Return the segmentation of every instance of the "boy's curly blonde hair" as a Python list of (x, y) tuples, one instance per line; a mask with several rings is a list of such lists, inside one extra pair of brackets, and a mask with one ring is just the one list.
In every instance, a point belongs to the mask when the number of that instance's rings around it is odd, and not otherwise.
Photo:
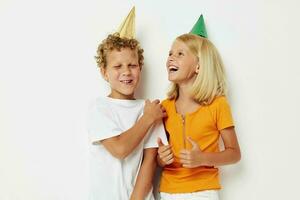
[(139, 66), (142, 67), (144, 63), (143, 64), (144, 60), (143, 54), (144, 50), (141, 48), (139, 43), (136, 39), (120, 38), (119, 33), (113, 33), (115, 34), (111, 34), (105, 39), (104, 39), (98, 47), (97, 51), (97, 55), (95, 57), (97, 64), (99, 68), (103, 67), (104, 69), (107, 65), (107, 60), (106, 60), (108, 52), (115, 50), (115, 49), (119, 51), (123, 48), (137, 49)]

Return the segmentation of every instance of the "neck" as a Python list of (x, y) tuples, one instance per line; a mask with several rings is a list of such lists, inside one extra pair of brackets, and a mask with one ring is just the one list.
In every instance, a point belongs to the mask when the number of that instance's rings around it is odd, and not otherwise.
[(199, 109), (199, 105), (200, 106), (198, 102), (194, 100), (190, 93), (190, 87), (184, 86), (180, 85), (182, 86), (179, 86), (179, 92), (178, 97), (175, 103), (176, 107), (176, 112), (184, 116), (189, 113), (191, 113)]
[(188, 85), (179, 85), (179, 92), (177, 100), (177, 102), (183, 102), (187, 103), (194, 102), (194, 100), (190, 94), (190, 86)]
[(178, 100), (183, 101), (189, 101), (193, 100), (193, 99), (190, 94), (190, 90), (192, 87), (193, 83), (195, 79), (195, 77), (191, 78), (190, 80), (182, 82), (177, 83), (179, 89)]
[(108, 97), (116, 99), (131, 100), (135, 100), (134, 95), (135, 94), (128, 95), (120, 94), (112, 92), (108, 95)]

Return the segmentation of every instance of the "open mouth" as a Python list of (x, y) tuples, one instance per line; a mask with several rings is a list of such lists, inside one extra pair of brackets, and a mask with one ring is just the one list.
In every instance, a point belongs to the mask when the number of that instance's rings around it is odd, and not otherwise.
[(174, 72), (178, 71), (178, 67), (174, 66), (169, 66), (169, 70), (170, 72)]
[(130, 84), (134, 81), (132, 80), (121, 80), (120, 82), (124, 84)]

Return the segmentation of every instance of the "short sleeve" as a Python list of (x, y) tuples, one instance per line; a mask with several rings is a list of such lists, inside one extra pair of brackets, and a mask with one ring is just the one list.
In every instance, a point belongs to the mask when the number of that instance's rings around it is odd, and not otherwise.
[(145, 138), (144, 143), (144, 149), (149, 148), (158, 148), (157, 139), (160, 137), (163, 143), (164, 144), (168, 144), (168, 142), (165, 131), (164, 126), (162, 121), (160, 121), (151, 127), (151, 128), (148, 132)]
[(217, 99), (216, 113), (217, 115), (217, 126), (218, 130), (222, 130), (223, 129), (234, 126), (234, 124), (233, 120), (230, 106), (226, 98), (224, 97), (219, 97), (219, 99)]
[(109, 109), (98, 105), (96, 104), (91, 106), (88, 113), (87, 122), (87, 127), (89, 135), (89, 139), (91, 143), (96, 141), (100, 141), (104, 139), (110, 138), (121, 134), (122, 130), (118, 127), (116, 122), (114, 121), (112, 112), (109, 111)]

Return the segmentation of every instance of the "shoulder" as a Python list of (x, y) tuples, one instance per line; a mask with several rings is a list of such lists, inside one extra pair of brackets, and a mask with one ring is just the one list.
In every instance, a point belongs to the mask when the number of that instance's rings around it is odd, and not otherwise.
[(97, 98), (90, 103), (89, 106), (90, 109), (105, 108), (108, 106), (109, 106), (109, 102), (107, 101), (106, 100), (104, 97), (99, 97)]
[(228, 106), (229, 104), (227, 98), (224, 96), (220, 96), (216, 97), (210, 105), (212, 107), (213, 107)]
[(229, 113), (231, 112), (231, 108), (227, 99), (225, 96), (218, 96), (220, 97), (216, 97), (214, 100), (209, 106), (210, 111), (212, 111), (212, 112), (217, 114), (217, 113), (221, 114), (219, 113)]
[(171, 99), (165, 99), (160, 103), (164, 106), (163, 107), (167, 109), (168, 108), (172, 105), (173, 100)]
[(95, 99), (89, 103), (88, 112), (91, 115), (100, 115), (108, 113), (112, 112), (109, 110), (111, 110), (110, 107), (111, 107), (108, 101), (103, 97), (99, 97)]
[(137, 100), (132, 100), (135, 102), (136, 106), (144, 106), (145, 105), (145, 101), (147, 100), (143, 99), (135, 99)]
[(209, 110), (211, 110), (213, 112), (219, 112), (225, 109), (226, 110), (230, 109), (230, 106), (226, 97), (224, 96), (220, 96), (216, 97), (210, 105), (208, 105)]

